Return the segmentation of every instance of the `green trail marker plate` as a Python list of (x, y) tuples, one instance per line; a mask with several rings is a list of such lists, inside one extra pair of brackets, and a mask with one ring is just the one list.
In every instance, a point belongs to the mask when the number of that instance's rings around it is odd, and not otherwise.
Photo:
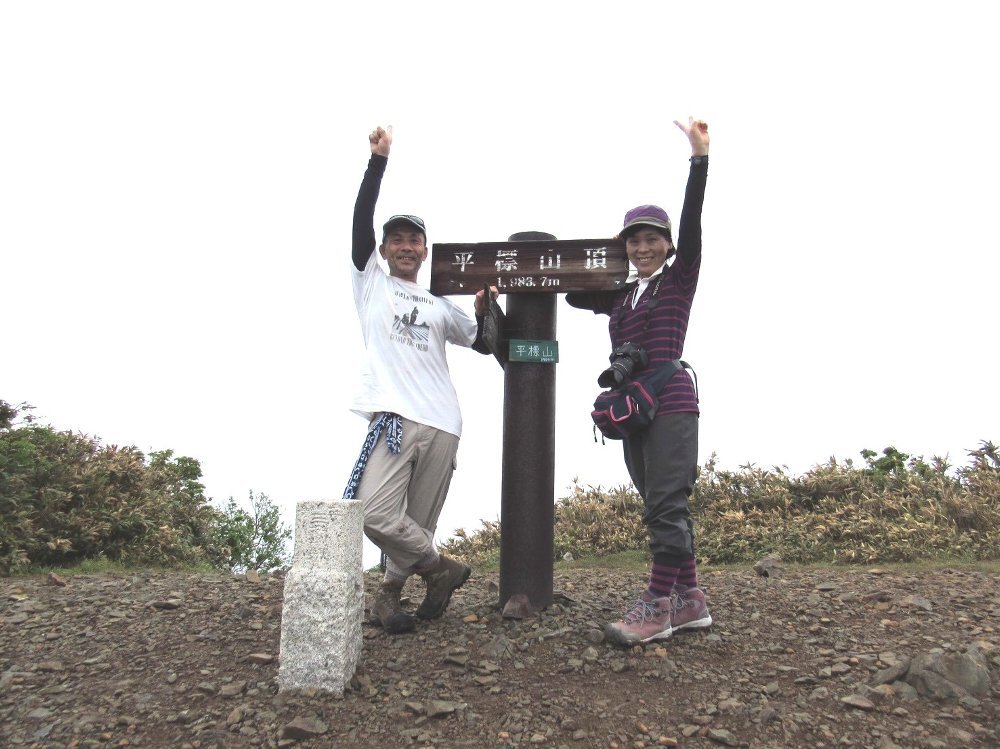
[(509, 361), (514, 362), (545, 363), (558, 363), (558, 341), (538, 340), (510, 339), (509, 344)]

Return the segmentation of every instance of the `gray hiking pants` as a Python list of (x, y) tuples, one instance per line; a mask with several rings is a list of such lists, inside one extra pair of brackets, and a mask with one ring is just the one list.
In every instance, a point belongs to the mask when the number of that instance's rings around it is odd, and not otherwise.
[(658, 415), (649, 427), (623, 441), (625, 462), (633, 482), (644, 501), (643, 521), (649, 531), (649, 546), (655, 561), (674, 564), (694, 556), (694, 531), (690, 513), (689, 499), (696, 481), (698, 441), (698, 414), (682, 412)]

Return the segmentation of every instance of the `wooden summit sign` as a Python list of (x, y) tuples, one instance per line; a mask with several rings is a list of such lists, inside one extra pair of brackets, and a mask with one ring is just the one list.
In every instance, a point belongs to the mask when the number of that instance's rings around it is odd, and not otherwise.
[(528, 240), (476, 243), (435, 243), (432, 248), (431, 271), (431, 293), (438, 295), (474, 294), (485, 286), (494, 286), (502, 293), (559, 293), (581, 291), (612, 291), (623, 287), (628, 274), (628, 260), (623, 242), (616, 239), (578, 240)]
[(624, 245), (619, 239), (557, 240), (549, 233), (533, 231), (513, 233), (507, 242), (432, 245), (430, 291), (437, 295), (469, 295), (494, 287), (505, 296), (506, 314), (488, 292), (489, 302), (483, 322), (483, 341), (504, 369), (504, 403), (501, 496), (500, 603), (504, 617), (522, 618), (553, 604), (555, 397), (555, 369), (558, 358), (556, 331), (557, 292), (615, 291), (623, 287), (628, 275), (628, 261)]

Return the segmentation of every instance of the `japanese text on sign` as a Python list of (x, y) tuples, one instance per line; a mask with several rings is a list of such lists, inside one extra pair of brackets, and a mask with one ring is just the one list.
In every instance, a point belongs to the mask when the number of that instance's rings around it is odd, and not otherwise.
[(601, 240), (531, 241), (466, 244), (436, 244), (433, 249), (431, 291), (436, 294), (475, 293), (484, 284), (497, 287), (499, 291), (522, 292), (553, 292), (596, 290), (614, 290), (622, 286), (628, 273), (628, 262), (624, 247), (619, 240)]
[(509, 343), (509, 360), (513, 362), (558, 363), (558, 341), (542, 341), (515, 339), (511, 339)]

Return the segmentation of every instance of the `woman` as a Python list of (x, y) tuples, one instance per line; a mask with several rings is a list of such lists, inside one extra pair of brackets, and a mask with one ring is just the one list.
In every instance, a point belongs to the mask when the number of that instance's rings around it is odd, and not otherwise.
[[(623, 439), (625, 462), (633, 482), (644, 501), (644, 522), (649, 534), (652, 565), (647, 588), (619, 621), (607, 625), (604, 632), (609, 640), (623, 646), (665, 639), (677, 630), (708, 627), (712, 623), (703, 592), (698, 586), (693, 530), (689, 502), (697, 473), (698, 401), (694, 381), (683, 368), (659, 389), (657, 415), (648, 427)], [(627, 342), (644, 349), (648, 364), (635, 366), (634, 376), (650, 372), (681, 358), (701, 261), (701, 213), (707, 176), (709, 141), (708, 127), (705, 121), (690, 119), (687, 125), (674, 121), (688, 138), (692, 148), (691, 163), (675, 253), (670, 219), (663, 209), (654, 205), (641, 205), (627, 212), (619, 236), (624, 240), (629, 260), (637, 272), (637, 281), (614, 293), (569, 293), (566, 300), (573, 306), (608, 315), (612, 352)]]

